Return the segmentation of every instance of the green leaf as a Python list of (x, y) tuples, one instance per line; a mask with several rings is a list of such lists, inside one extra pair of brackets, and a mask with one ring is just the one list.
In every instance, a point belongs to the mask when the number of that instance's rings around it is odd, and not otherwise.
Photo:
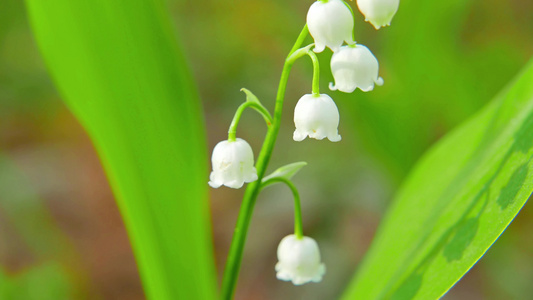
[[(65, 235), (57, 225), (43, 202), (32, 188), (29, 181), (10, 158), (0, 150), (0, 209), (4, 223), (8, 223), (17, 233), (29, 248), (33, 259), (37, 261), (46, 261), (45, 264), (34, 266), (11, 278), (5, 275), (0, 267), (0, 299), (67, 299), (72, 298), (72, 291), (80, 287), (80, 281), (86, 281), (86, 274), (76, 268), (76, 263), (80, 259)], [(60, 263), (67, 268), (61, 268)]]
[(253, 105), (249, 105), (260, 114), (262, 115), (267, 125), (270, 125), (272, 122), (272, 117), (268, 110), (263, 106), (259, 100), (252, 92), (245, 88), (242, 88), (241, 91), (243, 91), (246, 95), (246, 101)]
[(72, 299), (73, 293), (70, 286), (67, 275), (60, 265), (54, 262), (49, 262), (33, 267), (21, 273), (11, 277), (8, 287), (5, 299), (14, 300), (47, 300)]
[(303, 167), (307, 165), (307, 162), (298, 162), (294, 163), (288, 164), (279, 168), (270, 174), (271, 175), (266, 176), (262, 179), (262, 183), (263, 183), (273, 178), (284, 178), (288, 180), (289, 180)]
[(250, 91), (249, 90), (245, 88), (241, 88), (241, 92), (242, 90), (246, 95), (246, 101), (255, 103), (261, 105), (262, 105), (258, 98)]
[(11, 289), (11, 285), (12, 285), (8, 277), (5, 273), (4, 269), (0, 265), (0, 299), (8, 299), (9, 290)]
[(129, 234), (147, 297), (151, 299), (211, 299), (215, 298), (216, 284), (207, 200), (207, 157), (204, 131), (199, 101), (180, 47), (176, 43), (174, 31), (163, 0), (108, 0), (84, 1), (54, 0), (48, 1), (26, 0), (32, 25), (38, 44), (57, 86), (68, 105), (90, 135), (101, 158)]
[(533, 60), (518, 79), (483, 110), (459, 128), (446, 136), (421, 159), (404, 183), (378, 231), (374, 241), (356, 276), (342, 299), (437, 299), (452, 287), (483, 255), (510, 223), (525, 203), (533, 191), (533, 165), (531, 161), (533, 154)]
[(57, 262), (51, 261), (25, 269), (15, 275), (7, 274), (0, 266), (0, 299), (13, 300), (48, 300), (71, 299), (73, 294), (71, 285), (66, 272)]
[(43, 259), (58, 258), (64, 259), (73, 254), (73, 250), (70, 246), (66, 237), (54, 221), (46, 206), (33, 189), (29, 181), (10, 159), (0, 150), (0, 209), (2, 212), (2, 218), (11, 225), (30, 248), (33, 254)]

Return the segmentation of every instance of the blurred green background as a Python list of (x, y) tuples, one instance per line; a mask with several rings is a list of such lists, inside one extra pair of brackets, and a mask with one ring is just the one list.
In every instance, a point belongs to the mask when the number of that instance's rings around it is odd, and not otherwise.
[[(533, 54), (533, 2), (524, 0), (503, 1), (429, 1), (405, 0), (390, 27), (376, 31), (360, 16), (354, 2), (356, 41), (369, 47), (378, 58), (385, 85), (370, 93), (355, 92), (351, 94), (327, 92), (336, 101), (341, 117), (339, 132), (343, 138), (341, 144), (309, 140), (299, 143), (292, 142), (292, 111), (297, 100), (311, 89), (311, 62), (303, 60), (298, 62), (291, 74), (282, 126), (271, 164), (271, 170), (295, 160), (310, 163), (294, 179), (301, 192), (305, 234), (318, 240), (328, 271), (322, 283), (297, 287), (275, 279), (276, 249), (280, 239), (292, 231), (292, 200), (289, 191), (282, 187), (267, 189), (259, 198), (247, 242), (236, 299), (334, 299), (341, 294), (369, 245), (378, 224), (393, 194), (414, 163), (430, 145), (478, 110), (503, 88)], [(130, 245), (108, 184), (90, 141), (81, 127), (62, 102), (49, 77), (32, 36), (22, 0), (3, 0), (0, 4), (0, 299), (63, 299), (144, 299)], [(225, 138), (234, 110), (245, 99), (239, 88), (246, 87), (256, 94), (268, 108), (273, 108), (273, 101), (284, 58), (305, 22), (305, 16), (311, 1), (188, 1), (172, 0), (167, 2), (196, 80), (203, 104), (210, 148)], [(479, 263), (446, 295), (444, 299), (528, 299), (533, 292), (533, 242), (526, 238), (533, 226), (531, 205), (526, 205), (515, 221)], [(210, 192), (217, 270), (222, 273), (243, 191), (221, 188)], [(249, 141), (257, 154), (265, 132), (262, 119), (253, 113), (245, 113), (237, 135)], [(319, 55), (322, 66), (321, 88), (324, 93), (332, 78), (329, 69), (330, 52)]]

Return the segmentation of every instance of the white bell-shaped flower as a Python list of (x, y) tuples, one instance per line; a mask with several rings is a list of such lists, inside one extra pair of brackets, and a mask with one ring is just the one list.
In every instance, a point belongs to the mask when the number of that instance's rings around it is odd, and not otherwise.
[(208, 184), (213, 188), (217, 188), (223, 185), (232, 188), (241, 188), (245, 182), (252, 182), (258, 179), (256, 168), (254, 166), (254, 158), (252, 149), (247, 142), (239, 138), (234, 141), (230, 141), (226, 140), (218, 143), (215, 147), (212, 154), (212, 164), (213, 170), (210, 175), (210, 180)]
[(353, 44), (353, 30), (354, 24), (352, 12), (345, 2), (341, 0), (319, 0), (312, 4), (307, 15), (307, 23), (309, 32), (314, 39), (315, 43), (314, 51), (318, 53), (323, 51), (327, 45), (335, 53), (342, 45), (344, 41), (349, 44)]
[(310, 282), (320, 282), (325, 272), (325, 265), (321, 261), (319, 249), (315, 240), (309, 237), (303, 237), (299, 239), (294, 235), (288, 235), (282, 239), (277, 250), (278, 262), (275, 267), (277, 278), (284, 281), (291, 281), (295, 285), (301, 285)]
[(330, 141), (335, 142), (340, 141), (342, 137), (338, 134), (339, 114), (337, 107), (332, 98), (325, 94), (316, 95), (314, 94), (307, 94), (302, 96), (296, 105), (294, 113), (294, 120), (296, 128), (293, 135), (293, 139), (296, 141), (302, 141), (308, 136), (322, 141), (326, 136)]
[(331, 59), (331, 70), (336, 84), (330, 83), (330, 89), (349, 93), (353, 92), (356, 88), (360, 88), (362, 91), (367, 92), (374, 89), (374, 84), (379, 86), (383, 84), (383, 79), (378, 76), (379, 65), (377, 60), (368, 48), (362, 45), (358, 44), (356, 45), (343, 46), (339, 51), (334, 53)]
[(365, 21), (370, 22), (374, 26), (376, 30), (383, 26), (389, 26), (393, 17), (396, 13), (398, 9), (399, 5), (399, 0), (357, 0), (357, 5), (360, 11), (365, 17)]

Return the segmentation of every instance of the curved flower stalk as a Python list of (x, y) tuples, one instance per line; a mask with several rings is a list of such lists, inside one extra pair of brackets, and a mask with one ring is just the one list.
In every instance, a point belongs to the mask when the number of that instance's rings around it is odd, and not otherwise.
[(357, 0), (357, 5), (360, 11), (365, 17), (365, 21), (370, 22), (374, 27), (377, 30), (385, 26), (390, 26), (391, 21), (397, 11), (399, 7), (399, 0)]
[(275, 267), (277, 278), (284, 281), (291, 281), (295, 285), (301, 285), (310, 282), (320, 282), (325, 273), (325, 265), (321, 262), (319, 249), (315, 240), (309, 237), (303, 236), (303, 230), (300, 197), (297, 189), (290, 179), (297, 171), (307, 163), (300, 162), (287, 165), (278, 169), (262, 180), (262, 188), (277, 183), (283, 183), (287, 185), (292, 192), (294, 200), (294, 233), (283, 238), (278, 247), (277, 254), (278, 262)]
[(331, 69), (336, 84), (330, 83), (330, 90), (338, 90), (347, 93), (351, 93), (357, 88), (358, 88), (365, 92), (372, 91), (374, 88), (374, 84), (381, 86), (384, 82), (382, 78), (378, 76), (379, 66), (377, 59), (375, 57), (367, 47), (359, 44), (355, 45), (343, 46), (338, 52), (334, 53), (331, 59)]
[(307, 94), (302, 96), (296, 105), (294, 113), (294, 121), (296, 128), (293, 135), (293, 139), (296, 141), (302, 141), (308, 136), (317, 140), (321, 140), (327, 137), (331, 142), (337, 142), (341, 140), (341, 136), (338, 134), (339, 114), (337, 107), (332, 98), (325, 94)]
[(300, 285), (311, 282), (320, 282), (326, 270), (325, 265), (321, 261), (319, 249), (315, 240), (309, 237), (304, 236), (299, 239), (294, 233), (283, 238), (280, 243), (277, 250), (277, 254), (279, 262), (276, 265), (275, 269), (277, 273), (276, 277), (281, 280), (286, 281), (291, 281), (295, 285)]
[(252, 182), (258, 179), (257, 172), (254, 166), (254, 159), (252, 149), (248, 143), (242, 139), (238, 138), (234, 141), (227, 140), (219, 142), (214, 148), (212, 156), (212, 162), (213, 170), (210, 176), (209, 185), (214, 188), (217, 188), (223, 185), (228, 187), (237, 189), (242, 187), (245, 182), (247, 183)]
[(353, 15), (351, 10), (343, 0), (319, 0), (312, 4), (307, 15), (307, 24), (309, 28), (309, 32), (315, 41), (315, 46), (314, 51), (318, 53), (322, 52), (327, 46), (334, 52), (338, 51), (343, 42), (350, 44), (354, 44), (353, 37), (353, 30), (354, 24)]
[(235, 114), (228, 131), (228, 140), (223, 141), (218, 143), (215, 147), (212, 154), (212, 164), (213, 170), (210, 175), (210, 180), (208, 183), (211, 187), (217, 188), (223, 185), (228, 187), (237, 189), (242, 187), (246, 183), (252, 182), (258, 179), (257, 171), (254, 166), (254, 158), (252, 149), (248, 143), (240, 138), (236, 138), (236, 128), (245, 109), (249, 107), (254, 109), (263, 116), (266, 123), (270, 127), (272, 123), (272, 117), (266, 108), (263, 106), (255, 95), (244, 87), (241, 91), (245, 93), (247, 98), (246, 102), (240, 105)]

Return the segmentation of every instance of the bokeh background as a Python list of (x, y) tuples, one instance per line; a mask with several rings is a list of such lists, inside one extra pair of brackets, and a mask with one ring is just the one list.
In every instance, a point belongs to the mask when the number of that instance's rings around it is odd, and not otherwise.
[[(294, 66), (289, 83), (282, 126), (271, 164), (271, 170), (290, 162), (305, 161), (309, 163), (294, 179), (301, 192), (305, 234), (318, 240), (328, 271), (322, 283), (297, 287), (275, 279), (276, 248), (282, 237), (291, 233), (293, 221), (291, 193), (284, 187), (274, 186), (264, 191), (257, 203), (246, 248), (236, 299), (334, 299), (341, 294), (367, 250), (380, 220), (402, 181), (419, 158), (434, 142), (475, 113), (512, 79), (533, 54), (533, 2), (526, 0), (419, 1), (405, 0), (390, 27), (376, 32), (358, 12), (355, 3), (350, 2), (356, 14), (356, 41), (369, 47), (378, 58), (385, 85), (370, 93), (355, 92), (351, 94), (328, 92), (336, 101), (341, 117), (339, 131), (344, 139), (339, 143), (309, 140), (299, 143), (292, 141), (292, 113), (296, 101), (311, 89), (312, 63), (303, 59)], [(40, 299), (46, 289), (55, 295), (52, 299), (144, 299), (135, 263), (124, 227), (104, 173), (87, 135), (63, 103), (50, 78), (32, 36), (22, 0), (0, 0), (0, 296), (3, 282), (9, 281), (20, 288), (14, 299)], [(209, 147), (224, 139), (235, 109), (245, 99), (239, 88), (245, 87), (254, 92), (268, 108), (272, 107), (283, 61), (304, 24), (307, 10), (312, 1), (255, 0), (205, 1), (168, 0), (168, 6), (202, 98)], [(533, 226), (533, 209), (528, 203), (509, 228), (476, 266), (446, 295), (444, 299), (529, 299), (533, 292), (533, 241), (528, 238)], [(222, 188), (210, 191), (216, 261), (220, 278), (228, 250), (243, 191)], [(237, 133), (259, 151), (265, 131), (262, 119), (252, 112), (246, 112)], [(323, 93), (332, 79), (329, 67), (330, 52), (319, 55), (322, 69), (321, 86)]]

